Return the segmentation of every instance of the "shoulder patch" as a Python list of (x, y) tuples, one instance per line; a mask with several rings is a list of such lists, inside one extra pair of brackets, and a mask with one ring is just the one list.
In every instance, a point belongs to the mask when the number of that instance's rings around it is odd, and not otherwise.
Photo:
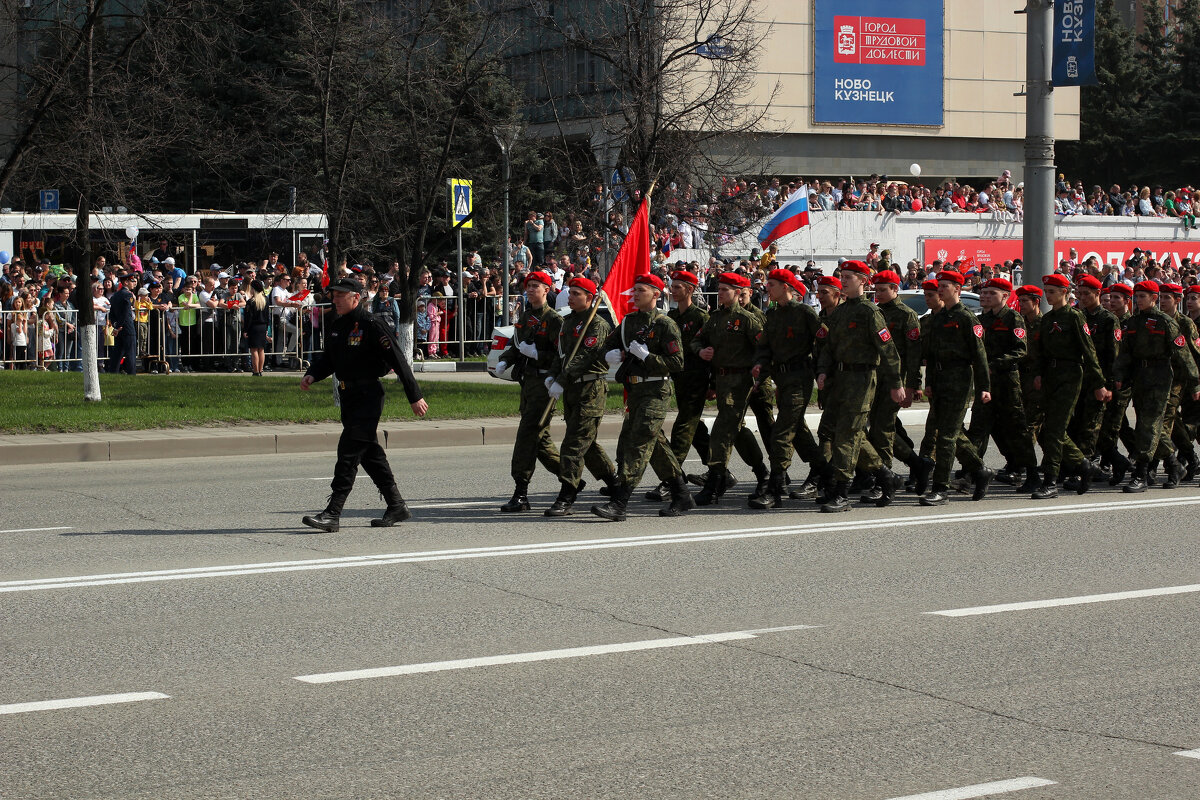
[(892, 340), (892, 337), (890, 331), (886, 326), (878, 331), (878, 335), (884, 343)]
[(1186, 339), (1181, 333), (1174, 341), (1175, 346), (1182, 348), (1186, 345)]
[(598, 343), (598, 337), (594, 336), (589, 336), (584, 339), (583, 345), (588, 348), (595, 347)]
[(1025, 339), (1026, 335), (1026, 332), (1024, 328), (1014, 328), (1013, 332), (1017, 339)]
[(815, 335), (817, 339), (825, 339), (828, 333), (828, 328), (823, 324), (817, 331)]
[(679, 352), (680, 348), (679, 341), (675, 339), (671, 339), (667, 344), (667, 352), (673, 355)]
[(1123, 336), (1123, 332), (1121, 328), (1115, 326), (1114, 331), (1114, 340), (1118, 342), (1122, 340)]
[(915, 327), (907, 333), (907, 338), (912, 341), (918, 341), (920, 337), (920, 332), (919, 328)]
[(973, 330), (977, 338), (982, 338), (984, 331), (983, 326), (979, 324), (973, 325)]
[(1083, 329), (1085, 333), (1085, 334), (1090, 336), (1092, 332), (1089, 326), (1085, 321), (1083, 324)]

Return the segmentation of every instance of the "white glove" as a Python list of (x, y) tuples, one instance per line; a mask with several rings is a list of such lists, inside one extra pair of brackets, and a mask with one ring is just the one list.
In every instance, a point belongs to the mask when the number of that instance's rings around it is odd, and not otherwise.
[(552, 376), (545, 379), (544, 384), (548, 390), (550, 388), (551, 384), (555, 382), (555, 380)]
[(520, 342), (517, 346), (518, 351), (523, 355), (534, 359), (538, 358), (538, 351), (536, 345), (526, 342)]
[(619, 349), (614, 349), (609, 351), (605, 355), (605, 359), (609, 364), (614, 366), (620, 363), (623, 359), (623, 352)]
[(548, 390), (549, 396), (553, 399), (558, 399), (564, 394), (564, 387), (552, 379), (551, 382), (548, 386)]
[(650, 353), (649, 349), (645, 344), (635, 341), (628, 346), (628, 351), (639, 359), (644, 361)]
[(505, 372), (508, 366), (505, 361), (500, 361), (496, 366), (495, 373), (499, 375)]

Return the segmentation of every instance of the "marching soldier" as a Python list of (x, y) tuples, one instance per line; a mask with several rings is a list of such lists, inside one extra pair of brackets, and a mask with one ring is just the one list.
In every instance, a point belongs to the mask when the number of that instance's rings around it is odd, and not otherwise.
[(546, 302), (554, 280), (544, 271), (531, 272), (525, 279), (524, 287), (527, 302), (523, 313), (516, 323), (509, 347), (502, 353), (496, 372), (502, 374), (510, 363), (514, 366), (514, 376), (521, 384), (520, 417), (511, 463), (511, 473), (516, 485), (512, 498), (499, 509), (503, 512), (529, 511), (530, 507), (527, 494), (529, 484), (538, 461), (556, 477), (560, 471), (560, 458), (549, 431), (549, 416), (543, 424), (542, 418), (549, 401), (545, 380), (549, 375), (563, 318)]
[[(1082, 312), (1096, 352), (1099, 364), (1105, 379), (1105, 387), (1110, 393), (1113, 387), (1112, 374), (1120, 340), (1119, 325), (1115, 316), (1100, 304), (1100, 294), (1103, 287), (1098, 279), (1090, 275), (1081, 275), (1076, 282), (1078, 309)], [(1106, 404), (1097, 401), (1093, 394), (1083, 390), (1080, 395), (1070, 425), (1071, 436), (1085, 457), (1090, 460), (1095, 457)]]
[(1114, 371), (1115, 387), (1119, 392), (1128, 382), (1132, 389), (1132, 403), (1135, 409), (1134, 446), (1131, 453), (1134, 463), (1133, 477), (1123, 490), (1128, 493), (1140, 493), (1146, 490), (1150, 460), (1155, 456), (1163, 431), (1163, 417), (1178, 374), (1184, 377), (1183, 385), (1194, 400), (1200, 400), (1200, 391), (1195, 391), (1198, 377), (1196, 363), (1188, 356), (1187, 343), (1174, 320), (1156, 306), (1160, 289), (1155, 281), (1145, 280), (1134, 286), (1134, 300), (1137, 311), (1122, 323), (1122, 340)]
[[(843, 284), (836, 275), (822, 276), (817, 280), (818, 318), (823, 326), (831, 313), (841, 303)], [(824, 459), (829, 463), (832, 459), (832, 445), (833, 433), (836, 426), (836, 411), (827, 404), (826, 391), (818, 389), (817, 395), (818, 405), (822, 412), (818, 425), (817, 438)], [(796, 492), (790, 494), (795, 500), (813, 496), (819, 505), (824, 505), (833, 493), (833, 471), (829, 470), (822, 474), (817, 474), (815, 468), (810, 473), (800, 491), (800, 497), (795, 497)], [(819, 363), (821, 353), (827, 342), (826, 338), (818, 336), (813, 347), (813, 359), (814, 367)], [(815, 484), (814, 492), (808, 492), (807, 487), (811, 484)]]
[[(1186, 468), (1177, 461), (1176, 447), (1191, 453), (1190, 437), (1185, 433), (1186, 429), (1181, 419), (1181, 409), (1183, 398), (1183, 386), (1187, 377), (1178, 369), (1174, 373), (1175, 380), (1164, 416), (1164, 429), (1154, 461), (1161, 460), (1166, 469), (1163, 489), (1175, 489), (1186, 472)], [(1194, 362), (1200, 351), (1200, 340), (1192, 320), (1181, 312), (1179, 306), (1183, 290), (1179, 284), (1160, 284), (1160, 309), (1175, 321), (1186, 344), (1187, 357)]]
[(299, 384), (307, 392), (313, 383), (331, 375), (336, 376), (343, 430), (339, 440), (330, 497), (325, 509), (318, 514), (302, 517), (303, 524), (328, 532), (338, 532), (340, 516), (361, 465), (385, 499), (387, 506), (382, 518), (371, 520), (371, 527), (390, 527), (411, 517), (411, 513), (399, 491), (383, 448), (379, 445), (377, 429), (384, 407), (385, 393), (380, 378), (389, 370), (394, 370), (415, 415), (422, 418), (427, 412), (428, 406), (393, 333), (360, 304), (362, 285), (352, 278), (343, 278), (327, 287), (337, 316), (330, 324), (323, 351), (309, 368)]
[[(831, 464), (834, 474), (834, 490), (820, 510), (827, 513), (849, 511), (848, 488), (856, 464), (865, 464), (885, 491), (877, 505), (887, 505), (894, 497), (893, 475), (866, 439), (867, 418), (878, 380), (886, 387), (893, 402), (899, 405), (905, 397), (901, 384), (900, 359), (885, 320), (875, 305), (863, 297), (865, 287), (870, 278), (870, 268), (862, 261), (846, 261), (840, 266), (843, 302), (832, 311), (816, 335), (826, 341), (821, 349), (817, 381), (818, 388), (829, 391), (827, 406), (836, 409), (837, 417), (833, 431)], [(860, 463), (860, 451), (866, 449), (866, 460)]]
[[(1039, 439), (1044, 417), (1041, 402), (1041, 391), (1034, 385), (1037, 374), (1037, 367), (1033, 360), (1032, 352), (1027, 350), (1026, 357), (1021, 360), (1019, 368), (1022, 400), (1026, 418), (1029, 446)], [(1027, 334), (1027, 347), (1032, 333), (1040, 330), (1041, 310), (1041, 302), (1044, 295), (1042, 288), (1031, 283), (1017, 288), (1018, 302), (1018, 310), (1022, 317)], [(1037, 468), (1033, 467), (1027, 470), (1025, 482), (1016, 490), (1021, 493), (1031, 493), (1040, 487)]]
[(1041, 430), (1042, 464), (1042, 486), (1031, 494), (1032, 500), (1058, 497), (1057, 479), (1061, 470), (1078, 476), (1077, 494), (1086, 494), (1099, 470), (1082, 452), (1068, 433), (1069, 420), (1081, 391), (1090, 391), (1099, 403), (1107, 402), (1111, 397), (1104, 385), (1104, 379), (1088, 327), (1082, 313), (1068, 304), (1071, 283), (1063, 274), (1051, 274), (1042, 277), (1044, 293), (1051, 310), (1042, 317), (1032, 341), (1032, 360), (1036, 368), (1035, 387), (1041, 391), (1044, 420)]
[(662, 426), (669, 408), (671, 390), (670, 375), (682, 369), (684, 361), (679, 330), (669, 316), (657, 310), (657, 302), (665, 288), (661, 279), (651, 274), (635, 276), (632, 294), (636, 311), (626, 315), (605, 342), (607, 363), (620, 365), (616, 378), (625, 385), (627, 411), (619, 438), (617, 464), (618, 484), (608, 503), (591, 508), (592, 513), (613, 521), (625, 521), (628, 499), (640, 480), (653, 452), (663, 457), (655, 463), (655, 471), (670, 488), (671, 505), (659, 511), (659, 516), (677, 516), (695, 507), (682, 471), (662, 432)]
[[(755, 419), (757, 429), (765, 447), (769, 452), (771, 433), (775, 419), (775, 387), (769, 375), (764, 378), (755, 380), (751, 391), (748, 407)], [(766, 314), (754, 303), (752, 289), (748, 286), (741, 289), (739, 295), (739, 303), (765, 327)], [(749, 430), (744, 427), (739, 434), (739, 441), (735, 446), (740, 455), (745, 458), (744, 452), (748, 450), (759, 450), (758, 446)], [(768, 488), (768, 473), (756, 474), (757, 485), (749, 499), (757, 503), (766, 495)], [(753, 456), (747, 463), (754, 463)], [(742, 441), (748, 437), (750, 442)]]
[[(1110, 486), (1119, 485), (1133, 468), (1132, 462), (1118, 450), (1118, 442), (1124, 443), (1128, 451), (1133, 452), (1133, 431), (1127, 419), (1127, 411), (1131, 401), (1132, 388), (1128, 381), (1122, 388), (1117, 389), (1114, 376), (1111, 400), (1105, 406), (1096, 448), (1102, 456), (1102, 463), (1111, 467)], [(1126, 283), (1116, 283), (1106, 289), (1107, 307), (1117, 321), (1114, 337), (1118, 345), (1118, 353), (1123, 334), (1123, 324), (1131, 315), (1130, 305), (1133, 297), (1133, 288)]]
[(805, 413), (812, 393), (813, 375), (811, 356), (816, 334), (821, 324), (815, 311), (800, 300), (808, 291), (802, 281), (788, 269), (775, 269), (767, 276), (767, 290), (774, 305), (766, 314), (763, 333), (757, 349), (752, 375), (757, 382), (769, 376), (774, 379), (779, 412), (770, 431), (770, 476), (767, 494), (749, 500), (750, 507), (763, 510), (782, 505), (785, 478), (794, 450), (818, 472), (828, 471), (828, 464), (805, 421)]
[[(923, 474), (912, 475), (912, 490), (919, 496), (923, 496), (926, 492), (934, 464), (937, 434), (936, 422), (931, 405), (926, 417), (919, 453), (925, 468)], [(929, 325), (936, 314), (945, 307), (938, 292), (938, 282), (935, 276), (922, 282), (922, 289), (928, 312), (919, 319), (921, 331), (922, 353), (922, 363), (928, 375), (928, 364), (924, 355), (924, 343), (927, 337)], [(921, 397), (924, 393), (919, 391), (916, 397)]]
[(592, 302), (597, 293), (597, 286), (589, 279), (578, 277), (568, 281), (568, 304), (571, 311), (563, 320), (556, 343), (556, 349), (545, 384), (551, 398), (562, 398), (566, 433), (560, 449), (560, 491), (550, 508), (544, 512), (545, 516), (563, 516), (568, 514), (578, 494), (584, 487), (582, 472), (584, 466), (608, 485), (610, 493), (616, 490), (615, 466), (596, 440), (600, 422), (606, 408), (608, 365), (604, 357), (604, 343), (612, 328), (601, 316), (591, 314)]
[(984, 332), (983, 341), (988, 363), (992, 402), (974, 405), (968, 437), (980, 454), (985, 453), (989, 436), (994, 439), (1010, 468), (1012, 483), (1036, 467), (1036, 457), (1028, 430), (1022, 397), (1019, 367), (1028, 352), (1026, 331), (1023, 318), (1006, 304), (1013, 285), (1004, 278), (994, 278), (986, 282), (980, 293), (982, 311), (979, 320)]
[[(921, 329), (919, 317), (909, 306), (899, 300), (900, 275), (892, 270), (886, 270), (875, 275), (872, 280), (875, 287), (875, 302), (886, 323), (900, 358), (905, 397), (902, 403), (897, 404), (892, 401), (890, 394), (882, 384), (877, 385), (869, 416), (867, 439), (878, 453), (884, 467), (891, 469), (893, 456), (908, 466), (914, 482), (927, 480), (929, 463), (914, 452), (905, 436), (897, 434), (897, 415), (900, 408), (911, 406), (921, 388)], [(884, 491), (883, 487), (875, 486), (874, 490), (863, 498), (864, 502), (879, 502)]]
[[(743, 426), (743, 421), (753, 382), (751, 375), (755, 350), (762, 328), (758, 320), (738, 303), (738, 293), (749, 280), (737, 273), (727, 272), (718, 278), (718, 306), (690, 345), (692, 351), (713, 367), (717, 399), (717, 416), (711, 436), (708, 462), (709, 470), (704, 486), (694, 499), (699, 506), (716, 503), (726, 487), (726, 469), (735, 440)], [(751, 463), (756, 475), (767, 473), (760, 451), (757, 463)]]
[(973, 500), (983, 500), (994, 473), (984, 465), (975, 447), (961, 433), (967, 407), (973, 395), (982, 405), (991, 402), (987, 357), (983, 342), (983, 328), (975, 316), (961, 303), (960, 294), (964, 279), (960, 273), (948, 270), (937, 274), (938, 294), (944, 306), (928, 321), (924, 346), (926, 366), (926, 393), (930, 400), (930, 413), (935, 431), (935, 462), (931, 491), (920, 498), (921, 505), (931, 506), (947, 504), (950, 478), (956, 453), (965, 470), (972, 475), (974, 483)]

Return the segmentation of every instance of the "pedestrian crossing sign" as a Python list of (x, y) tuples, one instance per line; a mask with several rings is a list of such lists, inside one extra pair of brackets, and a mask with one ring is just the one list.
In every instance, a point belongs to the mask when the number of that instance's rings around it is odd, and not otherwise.
[(473, 228), (472, 219), (468, 219), (473, 212), (472, 180), (450, 179), (451, 225), (463, 228)]

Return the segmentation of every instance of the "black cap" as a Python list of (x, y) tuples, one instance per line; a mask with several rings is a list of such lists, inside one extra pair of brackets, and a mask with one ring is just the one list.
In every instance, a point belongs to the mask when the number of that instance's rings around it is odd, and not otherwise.
[(335, 282), (331, 282), (327, 288), (328, 292), (341, 292), (361, 294), (363, 290), (361, 283), (353, 278), (349, 277), (344, 277)]

